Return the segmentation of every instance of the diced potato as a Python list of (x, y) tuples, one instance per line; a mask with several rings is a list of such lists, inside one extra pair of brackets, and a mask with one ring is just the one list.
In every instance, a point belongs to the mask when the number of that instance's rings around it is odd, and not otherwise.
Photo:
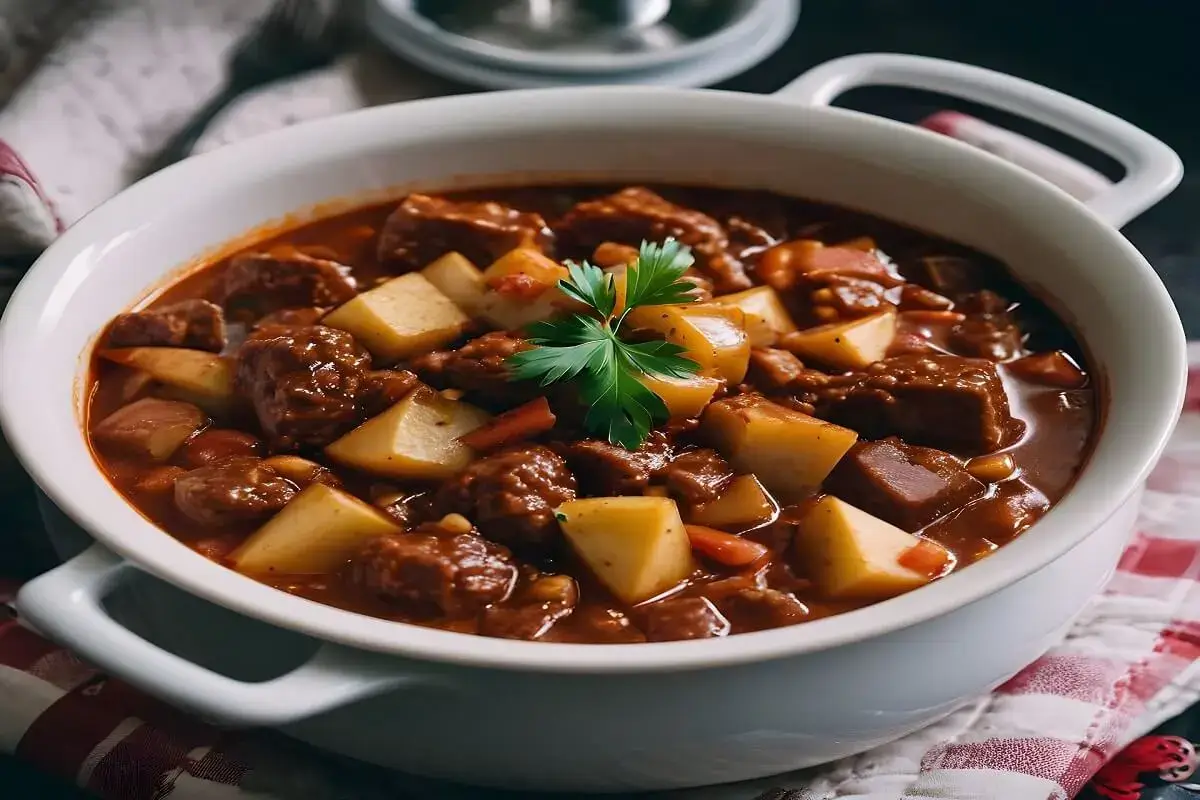
[(217, 419), (227, 419), (235, 411), (242, 399), (232, 394), (224, 397), (212, 397), (187, 389), (167, 384), (156, 384), (151, 387), (151, 396), (171, 400), (192, 404), (200, 407)]
[(457, 438), (485, 423), (491, 417), (486, 412), (461, 401), (449, 399), (421, 385), (383, 414), (372, 418), (326, 447), (325, 452), (334, 461), (372, 474), (396, 478), (437, 480), (452, 476), (466, 467), (474, 453)]
[(421, 273), (428, 281), (468, 315), (477, 315), (486, 289), (483, 273), (459, 252), (449, 252), (426, 266)]
[(731, 383), (741, 383), (749, 366), (750, 342), (744, 327), (745, 315), (738, 307), (707, 303), (706, 304), (650, 306), (635, 308), (626, 319), (631, 327), (659, 332), (666, 340), (678, 344), (686, 350), (686, 356), (697, 362), (703, 370), (710, 371)]
[(319, 574), (336, 570), (349, 559), (369, 540), (402, 531), (397, 524), (378, 510), (347, 493), (321, 484), (312, 484), (298, 495), (230, 555), (235, 569), (244, 573)]
[(741, 531), (770, 519), (776, 514), (777, 506), (755, 475), (740, 475), (731, 481), (719, 498), (691, 510), (689, 522), (724, 530)]
[(786, 500), (796, 499), (820, 485), (858, 438), (856, 431), (818, 419), (770, 401), (760, 395), (744, 394), (709, 404), (702, 418), (702, 429), (715, 445), (730, 461), (738, 472), (755, 474), (772, 493)]
[(922, 586), (932, 580), (929, 576), (901, 566), (898, 560), (903, 553), (923, 540), (832, 496), (826, 496), (816, 503), (798, 524), (794, 544), (795, 555), (819, 589), (831, 599), (875, 600), (889, 598)]
[(715, 297), (713, 302), (740, 308), (745, 313), (745, 327), (752, 347), (768, 347), (774, 345), (782, 335), (796, 331), (797, 327), (783, 305), (776, 290), (769, 286), (761, 286), (732, 294)]
[(576, 552), (603, 584), (622, 601), (633, 604), (648, 600), (677, 585), (691, 575), (695, 568), (688, 537), (675, 502), (669, 498), (628, 496), (581, 499), (565, 503), (555, 510), (564, 534)]
[(534, 322), (548, 319), (561, 313), (571, 305), (571, 300), (555, 286), (546, 290), (536, 298), (532, 299), (490, 291), (485, 294), (481, 303), (479, 314), (484, 320), (502, 330), (518, 330)]
[(560, 280), (567, 277), (568, 273), (565, 267), (539, 251), (531, 248), (516, 248), (509, 251), (492, 263), (483, 273), (485, 284), (494, 287), (499, 280), (510, 275), (523, 274), (547, 288), (553, 287)]
[(883, 358), (896, 335), (896, 314), (891, 310), (847, 322), (828, 324), (789, 334), (783, 338), (782, 343), (785, 348), (805, 358), (810, 358), (839, 369), (860, 369)]
[(699, 417), (722, 383), (718, 378), (696, 375), (686, 378), (672, 378), (651, 376), (643, 374), (638, 376), (638, 380), (662, 399), (666, 405), (672, 419), (682, 419)]
[(192, 349), (161, 347), (134, 347), (100, 351), (101, 357), (146, 372), (159, 382), (179, 390), (177, 399), (185, 399), (213, 412), (220, 413), (228, 409), (234, 398), (233, 385), (234, 369), (232, 363), (216, 354)]
[(442, 347), (458, 337), (470, 320), (462, 310), (419, 273), (408, 273), (361, 294), (337, 308), (323, 319), (322, 324), (348, 331), (381, 362), (390, 362)]
[(163, 462), (170, 458), (186, 440), (208, 424), (208, 418), (201, 409), (189, 403), (149, 397), (138, 400), (115, 411), (95, 425), (92, 432), (94, 440), (100, 448)]
[[(498, 259), (482, 274), (489, 289), (480, 303), (479, 316), (492, 325), (503, 330), (519, 330), (534, 322), (545, 320), (563, 313), (581, 310), (581, 304), (566, 295), (557, 286), (558, 282), (568, 276), (567, 269), (535, 249), (527, 248), (515, 248)], [(528, 291), (533, 292), (542, 287), (541, 293), (534, 296), (524, 292), (514, 293), (494, 290), (504, 278), (518, 274), (526, 275), (534, 282)]]
[(156, 381), (149, 373), (141, 370), (119, 367), (113, 370), (115, 374), (109, 378), (109, 385), (115, 385), (119, 386), (118, 394), (122, 401), (127, 403), (144, 396), (151, 391)]

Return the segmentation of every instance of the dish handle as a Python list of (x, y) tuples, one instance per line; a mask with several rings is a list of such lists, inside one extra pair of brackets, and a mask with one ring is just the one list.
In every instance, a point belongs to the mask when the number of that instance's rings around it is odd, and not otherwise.
[(1127, 171), (1122, 179), (1084, 203), (1099, 217), (1118, 229), (1169, 194), (1181, 180), (1183, 169), (1179, 156), (1161, 141), (1127, 121), (1073, 97), (1023, 79), (979, 67), (929, 57), (884, 53), (867, 53), (839, 58), (814, 67), (774, 95), (789, 102), (812, 106), (828, 106), (838, 96), (851, 89), (871, 85), (892, 86), (936, 92), (987, 105), (1036, 121), (1073, 137), (1116, 159)]
[(242, 681), (217, 673), (173, 654), (138, 636), (108, 614), (102, 601), (111, 590), (137, 572), (139, 568), (97, 543), (80, 555), (25, 584), (16, 600), (19, 613), (35, 630), (60, 643), (99, 668), (170, 703), (220, 723), (249, 726), (279, 726), (294, 722), (407, 685), (431, 685), (436, 679), (405, 668), (396, 658), (324, 643), (306, 661), (284, 675), (262, 682)]

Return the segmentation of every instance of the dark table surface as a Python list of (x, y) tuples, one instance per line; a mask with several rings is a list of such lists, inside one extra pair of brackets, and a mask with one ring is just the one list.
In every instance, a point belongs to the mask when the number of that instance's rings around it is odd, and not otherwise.
[[(773, 92), (810, 67), (828, 59), (855, 52), (890, 51), (949, 58), (1007, 72), (1081, 98), (1141, 126), (1177, 149), (1186, 165), (1200, 163), (1200, 92), (1196, 81), (1194, 25), (1200, 15), (1189, 0), (1148, 0), (1132, 2), (1064, 0), (973, 2), (962, 0), (805, 0), (799, 27), (783, 49), (753, 70), (723, 84), (721, 88), (752, 92)], [(1190, 337), (1200, 337), (1200, 171), (1185, 181), (1173, 195), (1129, 225), (1125, 231), (1161, 274), (1181, 312)], [(939, 108), (959, 108), (1026, 133), (1061, 148), (1116, 178), (1113, 164), (1071, 141), (1000, 114), (921, 93), (895, 89), (860, 89), (846, 95), (839, 104), (912, 122)], [(0, 533), (0, 576), (21, 578), (35, 574), (50, 564), (50, 555), (26, 537), (5, 535), (37, 523), (29, 485), (6, 481), (0, 488), (0, 507), (6, 510)], [(63, 798), (79, 796), (9, 760), (0, 757), (0, 797)]]

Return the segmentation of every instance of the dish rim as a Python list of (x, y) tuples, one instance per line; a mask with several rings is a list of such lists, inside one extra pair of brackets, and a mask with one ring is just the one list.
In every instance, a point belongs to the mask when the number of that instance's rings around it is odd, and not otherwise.
[[(96, 538), (148, 572), (198, 596), (241, 613), (327, 641), (426, 661), (535, 672), (618, 673), (712, 668), (800, 655), (879, 637), (940, 616), (1003, 589), (1053, 561), (1099, 528), (1144, 481), (1173, 429), (1184, 396), (1186, 352), (1181, 322), (1161, 281), (1131, 243), (1078, 201), (1007, 162), (945, 137), (902, 124), (843, 109), (797, 107), (778, 97), (643, 87), (547, 89), (432, 99), (354, 112), (257, 137), (180, 163), (131, 187), (78, 222), (44, 253), (15, 292), (0, 323), (0, 423), (20, 460), (53, 502)], [(213, 175), (270, 161), (275, 150), (326, 152), (338, 146), (340, 134), (387, 125), (399, 118), (467, 110), (485, 117), (516, 104), (555, 109), (557, 100), (579, 106), (587, 95), (597, 95), (597, 107), (640, 98), (642, 102), (712, 104), (713, 115), (764, 113), (808, 126), (851, 126), (886, 134), (912, 150), (970, 160), (978, 176), (1002, 182), (1084, 225), (1142, 286), (1144, 296), (1156, 305), (1139, 335), (1162, 346), (1162, 386), (1153, 408), (1140, 409), (1147, 433), (1135, 453), (1111, 454), (1098, 465), (1095, 456), (1067, 495), (1027, 533), (982, 561), (912, 593), (840, 615), (792, 626), (715, 640), (610, 646), (511, 641), (441, 631), (372, 618), (283, 593), (210, 561), (182, 545), (148, 554), (132, 550), (131, 516), (157, 537), (172, 538), (134, 511), (114, 489), (108, 488), (130, 513), (118, 519), (100, 516), (69, 480), (69, 470), (57, 470), (63, 457), (39, 451), (36, 424), (38, 402), (19, 393), (21, 370), (31, 366), (24, 348), (44, 321), (42, 314), (71, 261), (93, 245), (127, 230), (140, 205), (164, 201), (191, 181), (211, 181)], [(104, 481), (89, 453), (87, 467)], [(1059, 531), (1058, 535), (1029, 536), (1032, 531)]]

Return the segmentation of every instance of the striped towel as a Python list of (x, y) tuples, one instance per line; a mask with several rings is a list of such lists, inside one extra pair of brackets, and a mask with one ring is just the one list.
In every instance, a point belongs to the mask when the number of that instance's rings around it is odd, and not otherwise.
[[(980, 698), (933, 726), (867, 753), (821, 768), (749, 783), (671, 793), (676, 800), (1047, 800), (1074, 797), (1097, 770), (1123, 746), (1194, 703), (1200, 695), (1200, 679), (1192, 667), (1200, 653), (1200, 532), (1193, 523), (1200, 515), (1200, 362), (1198, 358), (1182, 423), (1145, 496), (1140, 522), (1108, 590), (1091, 602), (1064, 642), (989, 696)], [(0, 115), (0, 164), (0, 257), (0, 304), (27, 261), (68, 224), (121, 185), (120, 173), (157, 145), (190, 104), (193, 108), (217, 82), (220, 56), (266, 1), (104, 0), (91, 27), (67, 37)], [(0, 613), (0, 749), (108, 800), (342, 800), (509, 797), (400, 776), (325, 755), (269, 731), (231, 732), (204, 725), (104, 675)], [(344, 64), (252, 98), (216, 128), (203, 146), (370, 102), (436, 93), (440, 83), (391, 65), (389, 90), (372, 94), (346, 76), (364, 68), (362, 60), (350, 67)], [(1112, 782), (1091, 789), (1106, 800), (1137, 798)], [(14, 466), (0, 445), (0, 484)], [(121, 110), (101, 105), (122, 98), (133, 104)], [(16, 586), (0, 587), (0, 601), (11, 599)], [(167, 91), (154, 81), (154, 74), (175, 82)], [(1180, 780), (1196, 766), (1192, 756)], [(114, 91), (112, 81), (129, 80)]]

